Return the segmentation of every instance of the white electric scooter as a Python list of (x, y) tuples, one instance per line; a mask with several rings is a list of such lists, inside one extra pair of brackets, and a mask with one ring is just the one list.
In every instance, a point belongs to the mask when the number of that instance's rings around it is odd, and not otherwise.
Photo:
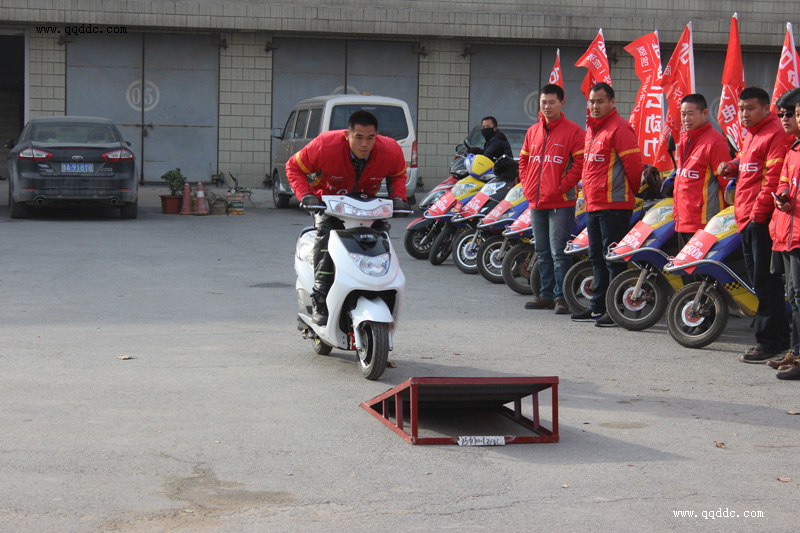
[(323, 195), (321, 199), (325, 205), (309, 209), (324, 210), (326, 214), (338, 218), (344, 223), (345, 229), (330, 231), (328, 251), (335, 267), (335, 279), (326, 297), (328, 316), (327, 325), (317, 325), (312, 322), (311, 294), (314, 286), (313, 249), (316, 233), (315, 228), (305, 228), (297, 241), (294, 265), (297, 274), (296, 287), (298, 306), (298, 328), (306, 339), (313, 339), (315, 354), (328, 355), (333, 347), (356, 351), (362, 373), (368, 380), (376, 380), (383, 374), (392, 345), (392, 337), (402, 305), (405, 287), (405, 278), (400, 268), (396, 253), (386, 233), (371, 228), (375, 221), (389, 219), (393, 214), (393, 201), (360, 193), (345, 195)]

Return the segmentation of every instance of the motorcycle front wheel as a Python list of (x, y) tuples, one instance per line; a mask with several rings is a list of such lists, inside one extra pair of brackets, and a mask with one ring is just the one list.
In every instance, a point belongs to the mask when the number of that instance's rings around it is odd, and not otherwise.
[(661, 319), (666, 309), (671, 292), (668, 283), (657, 273), (652, 272), (644, 279), (639, 297), (634, 300), (633, 295), (641, 270), (633, 269), (624, 272), (615, 277), (609, 286), (606, 297), (606, 309), (609, 315), (616, 324), (630, 331), (640, 331), (652, 327)]
[(505, 238), (501, 235), (495, 235), (482, 242), (478, 251), (477, 263), (478, 271), (484, 278), (492, 283), (499, 284), (504, 282), (502, 274), (502, 261), (499, 257)]
[(456, 231), (455, 227), (451, 224), (448, 223), (443, 227), (441, 232), (435, 238), (431, 246), (428, 259), (432, 265), (439, 265), (443, 263), (451, 253)]
[(456, 267), (463, 272), (467, 274), (478, 274), (477, 260), (479, 247), (484, 240), (478, 233), (477, 237), (475, 231), (468, 230), (457, 237), (453, 245), (453, 257)]
[(692, 313), (692, 305), (703, 282), (695, 282), (687, 285), (677, 292), (670, 301), (667, 311), (667, 321), (670, 334), (677, 343), (688, 348), (703, 348), (718, 339), (726, 327), (728, 318), (728, 305), (723, 296), (715, 288), (707, 287), (703, 294), (696, 313)]
[(563, 293), (566, 301), (573, 312), (580, 313), (589, 309), (590, 305), (591, 297), (593, 293), (593, 269), (590, 262), (587, 258), (576, 263), (569, 269), (564, 278), (563, 287)]
[(503, 259), (502, 268), (502, 276), (507, 286), (517, 293), (525, 295), (531, 294), (530, 279), (531, 269), (537, 258), (534, 246), (528, 243), (519, 243), (510, 249)]
[(409, 255), (416, 259), (428, 259), (433, 241), (436, 237), (437, 225), (433, 224), (426, 227), (414, 230), (407, 230), (404, 239), (404, 246)]
[(357, 354), (362, 375), (369, 380), (377, 380), (384, 372), (388, 361), (389, 343), (389, 326), (385, 323), (372, 322), (366, 321), (359, 325), (362, 343), (362, 348), (357, 350)]

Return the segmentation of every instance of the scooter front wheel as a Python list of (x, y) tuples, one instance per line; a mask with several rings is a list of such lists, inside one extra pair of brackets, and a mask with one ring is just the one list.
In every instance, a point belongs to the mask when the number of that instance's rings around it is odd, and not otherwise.
[(433, 242), (430, 249), (430, 253), (428, 258), (431, 264), (435, 265), (439, 265), (443, 263), (451, 253), (456, 231), (455, 227), (451, 224), (447, 223), (442, 229), (442, 230)]
[(389, 326), (385, 323), (372, 322), (366, 321), (359, 325), (362, 344), (362, 348), (357, 350), (358, 357), (361, 371), (365, 378), (369, 380), (377, 380), (384, 372), (388, 361), (389, 343)]
[(670, 334), (677, 343), (688, 348), (702, 348), (712, 343), (719, 338), (727, 325), (728, 315), (728, 305), (724, 298), (717, 289), (707, 285), (700, 300), (696, 312), (692, 312), (692, 306), (703, 282), (695, 282), (687, 285), (677, 292), (670, 302), (667, 311), (667, 321)]
[(580, 313), (589, 309), (593, 292), (593, 269), (589, 259), (577, 262), (569, 269), (564, 278), (563, 287), (563, 293), (566, 301), (573, 312)]
[(434, 238), (436, 237), (437, 225), (433, 224), (426, 227), (414, 230), (413, 229), (407, 230), (404, 239), (404, 246), (409, 255), (416, 259), (428, 259)]
[(482, 243), (484, 239), (473, 231), (466, 231), (457, 237), (453, 245), (453, 257), (456, 267), (461, 271), (467, 274), (478, 274), (477, 260), (479, 247)]
[(531, 269), (537, 258), (534, 246), (528, 243), (519, 243), (510, 249), (503, 259), (502, 268), (502, 273), (503, 279), (509, 288), (520, 294), (527, 295), (531, 294), (530, 279)]
[(499, 284), (504, 282), (502, 274), (502, 260), (499, 258), (505, 239), (502, 235), (495, 235), (482, 242), (478, 251), (477, 263), (478, 271), (484, 278), (492, 283)]
[(657, 323), (662, 317), (667, 307), (670, 294), (669, 286), (658, 273), (648, 272), (642, 284), (639, 296), (634, 299), (633, 294), (641, 272), (638, 268), (624, 272), (615, 277), (608, 287), (606, 298), (606, 308), (609, 315), (616, 324), (630, 331), (640, 331), (649, 328)]

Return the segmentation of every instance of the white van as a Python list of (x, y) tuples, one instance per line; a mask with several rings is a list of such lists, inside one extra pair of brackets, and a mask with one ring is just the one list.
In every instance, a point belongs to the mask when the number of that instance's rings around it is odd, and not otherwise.
[[(380, 134), (394, 138), (404, 151), (407, 167), (407, 180), (406, 184), (408, 200), (412, 206), (415, 202), (414, 192), (417, 186), (418, 174), (417, 162), (418, 158), (415, 131), (408, 106), (405, 101), (393, 98), (378, 96), (346, 95), (327, 95), (304, 100), (294, 106), (284, 128), (272, 130), (272, 136), (280, 140), (272, 165), (273, 200), (276, 207), (281, 208), (287, 207), (294, 194), (286, 178), (285, 167), (286, 163), (292, 155), (300, 150), (321, 132), (347, 128), (347, 121), (352, 113), (359, 110), (366, 110), (377, 116)], [(386, 195), (385, 180), (380, 193)]]

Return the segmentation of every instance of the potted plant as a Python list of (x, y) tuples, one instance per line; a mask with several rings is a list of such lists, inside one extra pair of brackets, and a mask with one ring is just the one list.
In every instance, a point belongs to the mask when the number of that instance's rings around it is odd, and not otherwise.
[(168, 184), (170, 195), (160, 195), (162, 206), (162, 213), (167, 214), (178, 214), (181, 208), (184, 188), (187, 178), (181, 172), (180, 168), (176, 168), (165, 173), (160, 177)]
[(244, 200), (246, 195), (248, 196), (252, 193), (250, 189), (246, 187), (242, 187), (238, 185), (238, 180), (230, 171), (228, 173), (233, 181), (234, 185), (228, 188), (226, 195), (226, 199), (228, 204), (227, 213), (230, 215), (240, 215), (244, 214)]

